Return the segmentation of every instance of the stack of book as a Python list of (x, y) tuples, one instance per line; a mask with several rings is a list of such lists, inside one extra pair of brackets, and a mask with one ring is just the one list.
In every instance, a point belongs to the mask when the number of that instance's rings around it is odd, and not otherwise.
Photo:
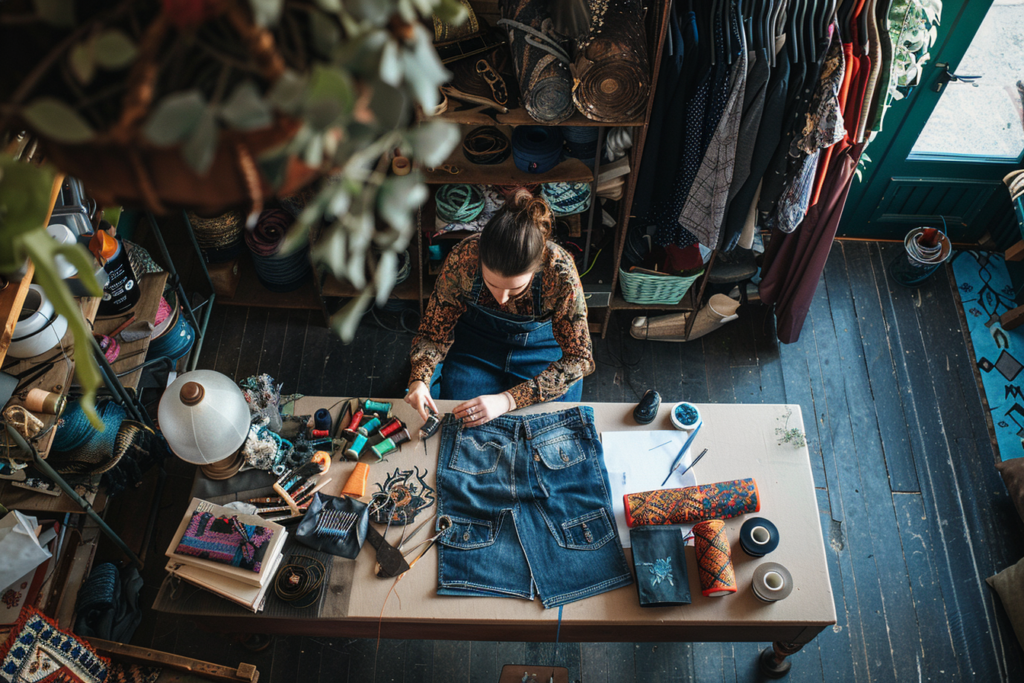
[[(282, 559), (282, 549), (288, 533), (283, 526), (263, 519), (255, 515), (242, 514), (235, 510), (194, 498), (186, 512), (166, 552), (169, 559), (166, 569), (171, 575), (218, 595), (255, 612), (263, 610), (266, 595)], [(245, 562), (244, 555), (253, 552), (252, 548), (240, 548), (237, 557), (243, 558), (243, 566), (234, 566), (229, 559), (232, 554), (232, 534), (209, 531), (203, 540), (187, 539), (187, 544), (182, 545), (194, 513), (211, 513), (213, 519), (237, 519), (243, 529), (256, 527), (255, 534), (263, 554), (257, 563)], [(236, 539), (241, 547), (245, 545), (239, 534)]]

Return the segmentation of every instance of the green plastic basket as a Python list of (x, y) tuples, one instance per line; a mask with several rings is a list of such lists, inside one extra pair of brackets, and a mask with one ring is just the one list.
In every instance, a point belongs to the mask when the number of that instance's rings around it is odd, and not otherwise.
[(647, 305), (675, 305), (681, 301), (695, 281), (702, 275), (703, 271), (691, 276), (684, 277), (667, 275), (659, 275), (640, 272), (627, 272), (620, 268), (619, 273), (623, 298), (629, 303)]

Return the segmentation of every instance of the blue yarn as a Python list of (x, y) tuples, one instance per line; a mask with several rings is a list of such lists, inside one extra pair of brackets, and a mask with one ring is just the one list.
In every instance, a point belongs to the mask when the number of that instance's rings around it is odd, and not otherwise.
[(321, 408), (316, 411), (314, 415), (314, 428), (317, 430), (330, 431), (332, 424), (330, 412), (326, 409)]
[(518, 126), (512, 134), (512, 152), (515, 165), (520, 171), (539, 174), (545, 173), (555, 167), (561, 159), (562, 153), (562, 132), (560, 128), (554, 127), (528, 126)]
[(561, 182), (559, 183), (547, 183), (542, 186), (540, 194), (548, 203), (553, 213), (558, 216), (572, 215), (586, 211), (590, 207), (592, 193), (590, 184), (581, 182)]
[(176, 324), (163, 335), (151, 341), (146, 357), (148, 360), (162, 357), (175, 361), (188, 353), (194, 343), (195, 333), (185, 316), (179, 314)]

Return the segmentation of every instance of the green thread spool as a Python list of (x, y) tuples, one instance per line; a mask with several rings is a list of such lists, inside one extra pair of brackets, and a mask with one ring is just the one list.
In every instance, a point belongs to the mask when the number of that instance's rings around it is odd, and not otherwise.
[(460, 184), (442, 185), (436, 192), (435, 199), (437, 216), (442, 220), (451, 223), (467, 223), (478, 217), (484, 210), (485, 204), (482, 191), (476, 185)]
[(392, 408), (392, 403), (388, 402), (379, 402), (367, 399), (364, 403), (364, 408), (366, 411), (385, 414), (385, 415), (389, 414)]
[(388, 438), (373, 446), (371, 449), (377, 456), (379, 460), (396, 449), (401, 445), (411, 440), (410, 434), (407, 429), (403, 428)]

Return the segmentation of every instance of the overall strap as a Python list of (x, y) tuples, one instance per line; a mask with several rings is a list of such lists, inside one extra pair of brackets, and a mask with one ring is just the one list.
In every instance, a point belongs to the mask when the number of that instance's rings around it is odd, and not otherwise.
[(478, 303), (483, 284), (482, 273), (482, 269), (478, 266), (470, 292), (467, 297), (467, 301), (474, 304)]
[(540, 318), (541, 314), (541, 297), (542, 289), (543, 271), (535, 273), (532, 281), (533, 303), (533, 316), (536, 318)]

